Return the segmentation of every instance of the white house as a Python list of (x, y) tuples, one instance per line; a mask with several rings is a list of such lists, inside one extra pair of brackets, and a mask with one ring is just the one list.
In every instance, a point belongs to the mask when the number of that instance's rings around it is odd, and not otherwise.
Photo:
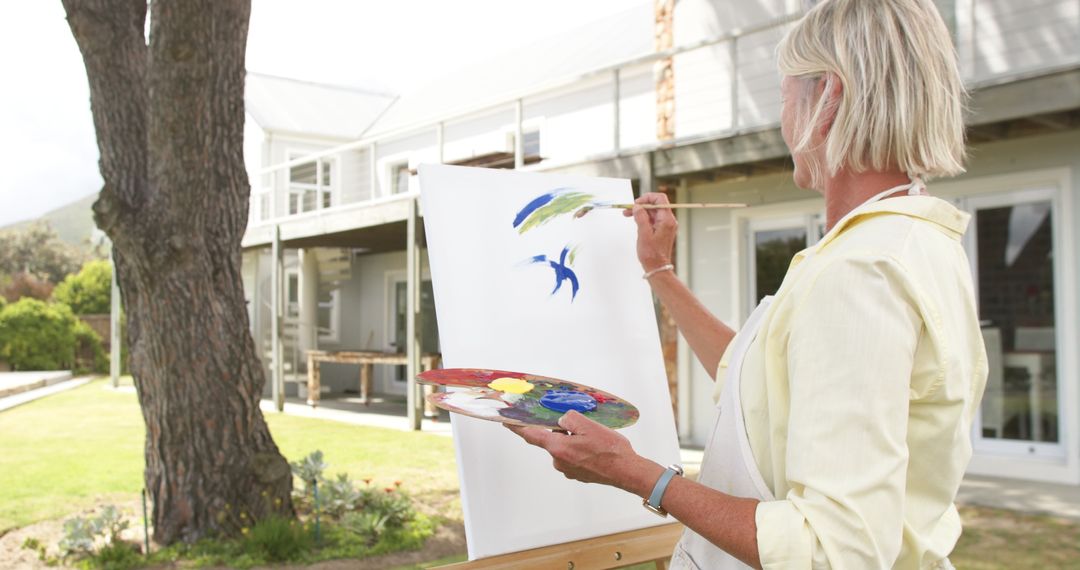
[[(277, 119), (264, 118), (249, 83), (249, 110), (267, 134), (253, 184), (252, 217), (245, 239), (245, 269), (256, 337), (272, 353), (272, 321), (281, 323), (280, 357), (267, 363), (279, 387), (302, 368), (302, 358), (288, 358), (287, 342), (301, 349), (406, 351), (410, 365), (408, 373), (389, 368), (377, 372), (376, 391), (407, 394), (420, 351), (438, 350), (429, 290), (423, 281), (423, 239), (411, 169), (423, 161), (628, 177), (639, 191), (669, 190), (681, 201), (739, 201), (752, 206), (740, 211), (703, 210), (681, 217), (677, 270), (710, 309), (727, 322), (739, 324), (759, 298), (776, 287), (791, 255), (821, 235), (823, 201), (791, 184), (789, 155), (779, 133), (779, 79), (773, 58), (774, 45), (803, 8), (802, 0), (671, 0), (638, 4), (618, 15), (456, 74), (413, 97), (380, 99), (389, 107), (375, 113), (375, 93), (365, 103), (324, 105), (318, 110), (371, 123), (334, 142), (328, 132), (283, 126)], [(931, 190), (975, 215), (966, 238), (992, 370), (974, 434), (975, 450), (971, 473), (1080, 484), (1080, 411), (1078, 241), (1073, 229), (1080, 217), (1080, 4), (1073, 0), (937, 0), (952, 33), (972, 102), (968, 119), (971, 148), (968, 174), (931, 184)], [(680, 339), (672, 374), (680, 436), (686, 444), (703, 445), (712, 416), (711, 381)], [(334, 391), (355, 385), (355, 368), (326, 367), (323, 383)], [(312, 143), (302, 158), (281, 145)], [(279, 311), (272, 310), (274, 283), (278, 283)], [(281, 259), (280, 279), (271, 279), (275, 259)], [(419, 323), (409, 335), (412, 314)]]

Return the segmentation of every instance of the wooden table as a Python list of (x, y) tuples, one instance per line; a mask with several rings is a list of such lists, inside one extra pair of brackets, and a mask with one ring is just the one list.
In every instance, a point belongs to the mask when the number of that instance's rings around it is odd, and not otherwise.
[[(370, 402), (372, 366), (376, 364), (397, 365), (407, 365), (407, 356), (402, 353), (339, 351), (332, 352), (315, 350), (308, 350), (307, 354), (308, 368), (308, 396), (307, 403), (313, 407), (317, 407), (321, 394), (320, 363), (325, 362), (353, 364), (360, 364), (360, 388), (362, 401), (366, 406)], [(428, 353), (421, 356), (421, 371), (426, 371), (434, 368), (440, 364), (441, 354)]]

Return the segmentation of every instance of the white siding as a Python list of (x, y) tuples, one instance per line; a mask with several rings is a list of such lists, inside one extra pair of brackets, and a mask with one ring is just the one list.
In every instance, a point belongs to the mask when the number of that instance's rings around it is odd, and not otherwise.
[(604, 153), (611, 153), (614, 149), (614, 92), (613, 75), (607, 75), (580, 84), (573, 89), (524, 100), (523, 111), (526, 125), (540, 127), (541, 156), (554, 163), (564, 163)]
[(370, 148), (361, 148), (342, 152), (337, 155), (341, 164), (340, 170), (341, 174), (340, 190), (341, 204), (347, 204), (367, 200), (372, 198), (370, 174)]
[(620, 73), (620, 147), (626, 149), (650, 144), (656, 142), (656, 98), (652, 63), (622, 69)]
[(968, 66), (965, 75), (977, 81), (1080, 62), (1080, 3), (1075, 0), (957, 0), (956, 20), (958, 48), (963, 63)]
[[(775, 123), (779, 118), (779, 76), (775, 63), (774, 50), (787, 27), (775, 27), (741, 37), (733, 43), (725, 42), (679, 54), (674, 59), (675, 89), (675, 137), (680, 138), (703, 135), (738, 128), (748, 128)], [(674, 27), (675, 45), (684, 45), (726, 33), (762, 25), (800, 10), (800, 2), (787, 0), (760, 0), (741, 2), (714, 0), (685, 0), (676, 4)], [(737, 116), (734, 112), (733, 96), (737, 98)]]
[(515, 113), (513, 108), (508, 105), (483, 114), (446, 123), (444, 130), (444, 160), (448, 163), (467, 159), (495, 152), (508, 152), (512, 150), (508, 143), (508, 134), (513, 132), (514, 128)]
[(675, 137), (680, 138), (725, 130), (732, 126), (732, 89), (733, 75), (729, 44), (725, 43), (685, 52), (674, 57), (675, 93)]

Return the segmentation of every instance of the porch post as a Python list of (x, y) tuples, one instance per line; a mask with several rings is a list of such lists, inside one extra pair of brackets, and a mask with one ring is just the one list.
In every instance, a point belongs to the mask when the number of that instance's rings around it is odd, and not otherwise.
[(413, 430), (421, 430), (422, 406), (416, 375), (420, 372), (420, 358), (421, 354), (419, 316), (420, 266), (418, 238), (418, 200), (412, 197), (408, 202), (409, 208), (407, 223), (406, 263), (407, 293), (406, 316), (406, 360), (407, 406), (408, 425)]
[(318, 324), (319, 264), (314, 249), (300, 249), (298, 253), (300, 270), (299, 281), (299, 321), (298, 325), (299, 339), (302, 361), (306, 358), (306, 350), (317, 350)]
[(523, 102), (520, 98), (516, 100), (514, 107), (515, 114), (514, 131), (514, 139), (515, 143), (514, 150), (514, 169), (521, 169), (524, 165), (523, 129)]
[(271, 330), (272, 360), (271, 373), (272, 399), (277, 410), (283, 411), (284, 398), (283, 353), (281, 341), (283, 293), (282, 289), (284, 268), (279, 226), (275, 225), (273, 231), (271, 277)]
[(110, 374), (112, 387), (117, 389), (121, 370), (121, 299), (120, 290), (118, 284), (117, 272), (115, 260), (113, 260), (112, 265), (110, 316)]

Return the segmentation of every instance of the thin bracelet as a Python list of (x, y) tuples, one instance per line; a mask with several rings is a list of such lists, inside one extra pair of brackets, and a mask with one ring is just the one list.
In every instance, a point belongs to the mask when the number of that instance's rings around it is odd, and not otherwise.
[(647, 280), (652, 276), (665, 271), (672, 271), (676, 268), (674, 265), (669, 263), (653, 270), (645, 272), (642, 276), (642, 278)]

